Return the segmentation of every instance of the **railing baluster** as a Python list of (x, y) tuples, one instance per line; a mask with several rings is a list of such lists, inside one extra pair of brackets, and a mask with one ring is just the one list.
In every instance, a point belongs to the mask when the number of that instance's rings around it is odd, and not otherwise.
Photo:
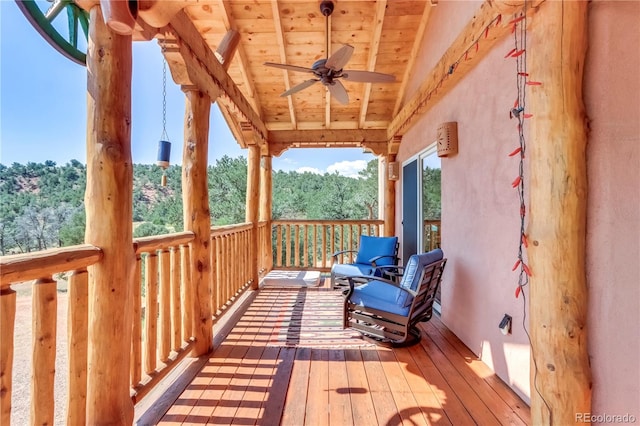
[(217, 297), (217, 303), (214, 309), (214, 313), (220, 311), (221, 305), (223, 302), (223, 294), (222, 289), (224, 277), (223, 275), (225, 270), (223, 261), (222, 256), (222, 237), (216, 237), (216, 246), (217, 268), (217, 275), (216, 273), (217, 281), (217, 285), (215, 290)]
[[(335, 254), (335, 235), (336, 237), (335, 230), (335, 226), (333, 225), (329, 225), (330, 231), (330, 249), (329, 253), (330, 257), (334, 252)], [(329, 258), (331, 264), (332, 257)]]
[[(132, 342), (130, 368), (130, 381), (133, 388), (142, 380), (142, 370), (141, 366), (142, 360), (142, 316), (141, 309), (142, 305), (141, 292), (142, 283), (141, 270), (142, 261), (140, 255), (136, 256), (134, 277), (132, 281), (133, 285), (132, 293), (132, 313), (133, 317), (132, 334)], [(67, 424), (77, 424), (69, 422)]]
[(3, 288), (0, 292), (0, 319), (2, 326), (0, 329), (0, 338), (2, 343), (0, 346), (0, 390), (0, 424), (5, 425), (10, 424), (11, 412), (12, 384), (15, 321), (16, 307), (16, 292), (10, 288)]
[(159, 303), (159, 345), (158, 352), (159, 358), (162, 362), (166, 362), (170, 356), (171, 338), (171, 323), (170, 298), (171, 276), (170, 251), (166, 249), (160, 251), (160, 280)]
[(171, 290), (171, 330), (172, 342), (171, 349), (176, 352), (182, 347), (181, 330), (180, 297), (181, 286), (180, 279), (180, 256), (179, 247), (172, 247), (171, 252)]
[(322, 260), (322, 267), (326, 267), (327, 265), (326, 261), (327, 257), (326, 240), (326, 227), (325, 225), (321, 225), (322, 234), (321, 236), (321, 240)]
[(151, 374), (156, 369), (157, 361), (157, 355), (156, 351), (157, 345), (157, 325), (158, 307), (157, 308), (158, 279), (157, 254), (153, 253), (148, 253), (145, 259), (145, 294), (146, 298), (145, 311), (145, 337), (144, 341), (145, 345), (144, 358), (144, 370), (146, 374)]
[(282, 225), (277, 225), (276, 228), (276, 253), (277, 253), (275, 265), (279, 267), (282, 266), (282, 257), (283, 253), (282, 252)]
[(68, 282), (68, 307), (67, 318), (68, 362), (69, 366), (68, 373), (67, 423), (71, 425), (86, 424), (87, 371), (88, 329), (88, 273), (86, 269), (73, 271)]
[(299, 257), (300, 257), (299, 251), (300, 247), (300, 243), (299, 239), (300, 237), (299, 228), (299, 224), (298, 226), (297, 224), (293, 226), (292, 234), (293, 232), (293, 244), (294, 248), (293, 257), (293, 266), (300, 266), (300, 261)]
[(286, 241), (285, 239), (286, 247), (286, 261), (285, 266), (292, 266), (291, 259), (291, 242), (292, 244), (291, 235), (291, 230), (292, 226), (288, 225), (286, 228)]
[(210, 241), (211, 247), (210, 253), (211, 271), (210, 277), (211, 283), (211, 299), (212, 313), (214, 317), (217, 317), (218, 297), (218, 270), (220, 267), (218, 263), (218, 257), (216, 249), (217, 237), (212, 236)]
[(303, 266), (308, 267), (313, 265), (309, 265), (309, 251), (308, 230), (308, 225), (304, 224), (306, 225), (303, 225)]
[(32, 299), (33, 306), (32, 310), (33, 314), (32, 337), (33, 356), (32, 360), (33, 370), (31, 384), (31, 424), (54, 424), (54, 391), (56, 344), (57, 302), (57, 283), (50, 277), (38, 279), (34, 284)]
[(193, 308), (193, 301), (191, 281), (190, 256), (190, 247), (187, 243), (180, 246), (181, 266), (181, 279), (182, 283), (181, 290), (181, 302), (182, 324), (182, 340), (186, 342), (190, 341), (193, 334), (193, 318), (192, 314)]

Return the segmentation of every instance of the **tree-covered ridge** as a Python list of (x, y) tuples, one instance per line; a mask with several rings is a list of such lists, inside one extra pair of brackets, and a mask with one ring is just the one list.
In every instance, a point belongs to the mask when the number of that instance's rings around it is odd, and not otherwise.
[[(86, 166), (75, 159), (64, 165), (58, 165), (54, 162), (0, 165), (0, 251), (1, 255), (42, 250), (54, 247), (81, 244), (84, 240), (85, 222), (84, 201), (86, 182)], [(273, 171), (273, 208), (272, 215), (274, 219), (377, 219), (377, 160), (371, 160), (358, 179), (342, 176), (336, 173), (320, 175), (308, 173)], [(133, 194), (133, 224), (135, 237), (154, 235), (183, 230), (181, 166), (172, 166), (166, 169), (167, 187), (160, 186), (163, 170), (154, 165), (134, 165)], [(209, 195), (212, 225), (221, 225), (245, 222), (246, 210), (247, 159), (243, 157), (233, 158), (224, 156), (208, 167)]]

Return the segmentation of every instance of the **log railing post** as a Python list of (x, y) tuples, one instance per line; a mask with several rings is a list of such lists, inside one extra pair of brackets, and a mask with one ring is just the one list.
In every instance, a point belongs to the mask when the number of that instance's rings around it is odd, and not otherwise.
[(31, 424), (54, 424), (54, 391), (56, 343), (57, 297), (57, 282), (50, 278), (44, 278), (36, 281), (33, 286), (32, 304), (33, 308), (32, 328), (33, 366), (33, 373), (31, 377)]
[(153, 373), (157, 365), (157, 339), (158, 335), (157, 328), (158, 306), (158, 259), (156, 251), (146, 254), (145, 261), (145, 310), (144, 367), (144, 371), (147, 375)]
[(132, 270), (135, 260), (132, 241), (132, 192), (133, 178), (131, 152), (131, 105), (132, 37), (114, 33), (105, 25), (100, 7), (94, 6), (90, 11), (90, 26), (87, 57), (88, 87), (87, 110), (87, 179), (85, 196), (86, 216), (86, 242), (102, 249), (103, 256), (101, 261), (89, 267), (89, 327), (87, 395), (87, 424), (129, 424), (133, 422), (134, 411), (130, 393), (129, 369), (132, 322), (130, 303)]
[(395, 161), (395, 155), (390, 154), (382, 157), (382, 161), (379, 162), (379, 182), (383, 182), (384, 186), (381, 192), (384, 194), (380, 203), (383, 207), (384, 216), (380, 218), (384, 220), (384, 236), (391, 236), (395, 235), (395, 181), (389, 179), (388, 167), (391, 162)]
[(591, 413), (591, 377), (587, 347), (587, 293), (585, 259), (587, 185), (586, 160), (586, 116), (582, 93), (584, 63), (587, 46), (587, 1), (580, 1), (546, 2), (539, 10), (535, 20), (543, 24), (533, 26), (527, 47), (528, 71), (532, 79), (542, 82), (542, 86), (531, 86), (527, 106), (533, 117), (530, 121), (531, 140), (528, 156), (530, 167), (530, 209), (528, 235), (528, 255), (532, 274), (530, 284), (530, 319), (532, 342), (531, 391), (532, 425), (562, 425), (576, 423), (576, 413)]
[(87, 375), (88, 301), (88, 274), (86, 269), (74, 271), (69, 278), (68, 289), (68, 323), (67, 321), (69, 367), (68, 376), (67, 421), (69, 425), (86, 424), (86, 401)]
[(15, 315), (16, 313), (16, 292), (10, 288), (3, 288), (0, 292), (0, 338), (2, 343), (0, 347), (0, 425), (10, 424), (11, 412), (12, 382), (12, 374), (14, 346)]
[(264, 257), (260, 262), (267, 267), (266, 273), (272, 268), (273, 262), (273, 249), (271, 241), (272, 201), (273, 194), (272, 185), (272, 156), (268, 155), (261, 156), (260, 179), (260, 197), (259, 220), (266, 223), (266, 240), (262, 243), (267, 245), (261, 249)]
[(248, 171), (247, 175), (246, 212), (246, 221), (253, 224), (251, 243), (251, 258), (250, 256), (251, 271), (252, 289), (258, 289), (259, 285), (258, 266), (258, 242), (257, 235), (259, 215), (260, 189), (260, 149), (257, 144), (248, 146)]
[(211, 99), (206, 93), (188, 87), (185, 91), (186, 99), (182, 177), (182, 182), (185, 231), (193, 231), (195, 236), (191, 246), (190, 256), (191, 268), (191, 279), (193, 302), (192, 306), (194, 323), (193, 332), (196, 341), (192, 353), (195, 356), (203, 355), (211, 351), (213, 347), (212, 316), (210, 278), (210, 230), (211, 226), (208, 189), (207, 167), (208, 157), (208, 139)]
[(182, 339), (186, 342), (190, 341), (193, 335), (193, 327), (194, 323), (193, 318), (193, 288), (191, 284), (191, 272), (190, 251), (190, 247), (187, 243), (180, 247), (181, 268), (180, 272), (182, 285), (180, 289), (181, 307)]

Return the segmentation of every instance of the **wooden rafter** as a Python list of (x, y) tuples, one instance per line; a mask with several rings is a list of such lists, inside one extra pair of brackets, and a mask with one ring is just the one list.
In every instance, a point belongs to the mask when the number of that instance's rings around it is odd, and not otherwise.
[(219, 62), (205, 41), (185, 13), (181, 11), (174, 16), (169, 25), (169, 30), (174, 34), (179, 51), (187, 71), (190, 81), (210, 96), (212, 100), (216, 99), (220, 101), (236, 115), (242, 116), (242, 121), (250, 122), (262, 139), (266, 138), (267, 132), (265, 125)]
[[(248, 59), (245, 51), (240, 44), (236, 52), (236, 57), (243, 83), (247, 88), (247, 99), (255, 111), (262, 117), (261, 105), (260, 100), (256, 91), (252, 77), (248, 68)], [(223, 13), (221, 14), (221, 18), (227, 31), (237, 28), (234, 24), (233, 19), (230, 15), (228, 8), (229, 3), (223, 0), (218, 0), (219, 7)]]
[[(519, 13), (526, 9), (527, 14), (534, 12), (546, 0), (537, 0), (526, 3), (522, 2), (495, 1), (487, 0), (480, 7), (478, 11), (466, 25), (425, 79), (416, 94), (402, 108), (390, 124), (388, 128), (389, 139), (396, 135), (402, 135), (414, 124), (416, 120), (440, 100), (467, 74), (488, 54), (495, 45), (511, 32), (511, 26), (509, 22)], [(500, 23), (497, 23), (497, 16), (501, 16)], [(490, 29), (485, 36), (485, 27)], [(453, 65), (455, 72), (450, 72)]]
[(425, 31), (431, 12), (432, 6), (434, 6), (432, 1), (431, 6), (425, 5), (424, 9), (413, 44), (405, 72), (402, 78), (400, 88), (398, 92), (392, 116), (395, 117), (400, 109), (405, 95), (409, 78), (413, 69), (421, 47)]
[[(369, 55), (368, 62), (366, 70), (371, 71), (375, 71), (376, 64), (380, 45), (380, 38), (384, 22), (387, 0), (378, 0), (376, 3), (376, 11), (374, 17), (374, 29), (371, 35)], [(365, 124), (372, 84), (367, 82), (365, 86), (360, 109), (359, 120), (359, 126), (363, 128)]]
[[(278, 4), (278, 0), (272, 0), (271, 4), (272, 6), (272, 11), (274, 22), (274, 28), (276, 33), (277, 45), (281, 63), (286, 63), (287, 59), (286, 54), (284, 37), (281, 18)], [(296, 114), (295, 112), (292, 95), (287, 97), (290, 118), (293, 129), (297, 128)], [(283, 69), (282, 72), (284, 77), (285, 91), (290, 89), (291, 85), (288, 71)]]

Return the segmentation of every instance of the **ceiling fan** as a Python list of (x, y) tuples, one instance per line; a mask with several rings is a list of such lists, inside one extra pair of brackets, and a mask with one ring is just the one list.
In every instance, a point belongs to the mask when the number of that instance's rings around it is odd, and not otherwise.
[[(280, 96), (289, 96), (319, 82), (326, 86), (333, 97), (339, 102), (343, 104), (347, 104), (349, 100), (347, 92), (340, 79), (356, 82), (367, 83), (379, 83), (394, 82), (396, 78), (392, 75), (375, 72), (354, 70), (344, 70), (343, 67), (347, 64), (353, 53), (354, 47), (350, 45), (344, 45), (328, 58), (318, 60), (309, 68), (299, 66), (269, 62), (265, 62), (264, 65), (292, 71), (309, 73), (314, 75), (314, 78), (307, 80), (282, 93)], [(320, 11), (326, 18), (326, 52), (329, 53), (328, 39), (329, 33), (328, 22), (328, 18), (333, 11), (334, 5), (332, 1), (322, 1), (320, 5)]]

